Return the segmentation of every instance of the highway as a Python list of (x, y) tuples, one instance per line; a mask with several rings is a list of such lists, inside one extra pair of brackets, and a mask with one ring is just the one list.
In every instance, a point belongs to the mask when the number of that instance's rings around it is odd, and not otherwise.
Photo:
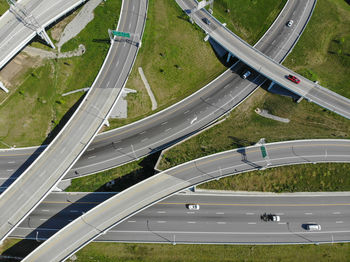
[(37, 30), (43, 29), (86, 1), (84, 0), (44, 0), (46, 1), (38, 0), (22, 0), (17, 2), (24, 8), (29, 16), (25, 17), (23, 13), (17, 10), (17, 12), (12, 11), (8, 11), (3, 14), (0, 19), (0, 69), (26, 45), (37, 35)]
[[(258, 72), (274, 82), (298, 95), (327, 109), (350, 119), (350, 100), (335, 93), (315, 83), (283, 66), (250, 45), (226, 28), (207, 11), (202, 9), (192, 14), (192, 18), (196, 24), (200, 27), (212, 38), (232, 54)], [(197, 2), (194, 0), (175, 0), (184, 11), (193, 9), (197, 6)], [(296, 84), (286, 79), (289, 74), (296, 76), (301, 80), (299, 84)], [(204, 17), (210, 21), (209, 25), (203, 21)], [(285, 24), (290, 19), (286, 19)], [(307, 11), (305, 8), (303, 11)]]
[[(189, 97), (166, 109), (149, 117), (123, 127), (97, 135), (87, 150), (67, 174), (64, 179), (91, 174), (127, 163), (162, 149), (201, 130), (237, 106), (253, 93), (266, 78), (253, 74), (248, 80), (244, 80), (239, 76), (246, 65), (239, 63), (233, 68), (229, 69), (216, 79)], [(281, 63), (294, 46), (310, 18), (315, 2), (299, 0), (300, 1), (288, 1), (282, 12), (271, 27), (256, 45), (257, 48), (277, 61)], [(6, 150), (0, 150), (0, 178), (4, 182), (3, 187), (9, 184), (25, 170), (41, 150), (34, 148)], [(285, 23), (286, 17), (293, 17), (296, 27), (292, 30), (286, 29)], [(300, 12), (305, 9), (309, 12)], [(294, 10), (298, 11), (293, 15)], [(12, 180), (7, 180), (10, 176)]]
[[(283, 194), (243, 193), (187, 193), (172, 196), (165, 200), (146, 209), (111, 229), (105, 234), (98, 237), (95, 241), (134, 242), (171, 243), (204, 243), (254, 243), (258, 244), (279, 243), (317, 243), (350, 241), (350, 193), (329, 193)], [(11, 235), (11, 237), (33, 239), (40, 241), (47, 239), (59, 229), (82, 214), (103, 201), (114, 195), (113, 193), (51, 193), (37, 208)], [(281, 222), (263, 222), (259, 216), (266, 212), (280, 215)], [(323, 229), (319, 232), (311, 232), (304, 229), (302, 225), (311, 222), (320, 224)], [(185, 205), (189, 203), (196, 203), (200, 205), (200, 210), (196, 211), (188, 210)]]
[(17, 180), (0, 195), (0, 241), (2, 241), (43, 199), (69, 170), (81, 155), (91, 142), (94, 137), (108, 118), (109, 114), (116, 102), (126, 82), (138, 52), (140, 37), (142, 37), (143, 31), (145, 25), (147, 8), (147, 1), (139, 1), (136, 0), (123, 2), (121, 13), (118, 24), (117, 30), (132, 33), (133, 35), (132, 39), (117, 39), (113, 41), (103, 65), (93, 85), (78, 108), (65, 126), (45, 150), (40, 155), (24, 172)]
[(266, 168), (268, 163), (270, 167), (303, 163), (333, 162), (350, 162), (350, 140), (302, 140), (266, 144), (266, 150), (269, 157), (269, 161), (263, 158), (260, 145), (252, 146), (228, 151), (194, 160), (166, 170), (139, 183), (110, 198), (73, 221), (55, 234), (26, 257), (24, 261), (58, 261), (66, 258), (99, 236), (105, 234), (109, 229), (148, 207), (182, 190), (198, 184), (225, 176)]

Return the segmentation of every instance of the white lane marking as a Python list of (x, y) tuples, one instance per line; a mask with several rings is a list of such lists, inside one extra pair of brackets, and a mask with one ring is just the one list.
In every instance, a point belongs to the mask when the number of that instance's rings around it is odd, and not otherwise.
[(166, 223), (166, 221), (157, 221), (157, 223)]
[(190, 112), (190, 110), (187, 110), (183, 113), (186, 114)]
[(12, 169), (7, 169), (8, 173), (9, 172), (15, 171)]
[(142, 142), (144, 142), (149, 139), (147, 138), (145, 138), (140, 141)]
[(146, 133), (146, 131), (142, 131), (144, 132), (138, 133), (141, 135)]
[(169, 128), (164, 131), (167, 132), (171, 130), (171, 128)]
[(72, 219), (67, 220), (70, 222), (71, 222), (74, 220)]
[(248, 222), (248, 224), (252, 224), (250, 225), (256, 224), (256, 222)]
[(76, 210), (70, 210), (71, 213), (78, 213), (80, 211)]
[(133, 4), (132, 11), (136, 10), (135, 9), (135, 6)]
[(88, 157), (88, 159), (90, 159), (96, 157), (96, 155)]
[(196, 120), (197, 122), (198, 117), (197, 119), (197, 116), (191, 120), (191, 126)]
[[(119, 64), (119, 59), (116, 63), (115, 67), (117, 67)], [(125, 42), (124, 45), (125, 47)]]
[(306, 215), (312, 215), (314, 213), (303, 213)]
[(284, 225), (287, 223), (285, 222), (280, 222), (277, 224)]
[(197, 222), (195, 221), (188, 221), (187, 223), (191, 224), (195, 224)]
[(215, 214), (222, 215), (225, 213), (223, 212), (218, 212)]
[(194, 214), (196, 212), (187, 212), (187, 214)]
[(161, 125), (164, 125), (168, 123), (168, 121), (164, 121), (166, 122), (161, 123)]
[(47, 209), (43, 210), (40, 210), (44, 212), (49, 212), (49, 210), (45, 210)]
[(11, 164), (15, 163), (15, 161), (10, 161), (7, 163)]
[(48, 219), (45, 219), (41, 218), (40, 220), (42, 221), (46, 221)]
[(130, 220), (126, 221), (130, 223), (135, 223), (137, 221)]
[(89, 148), (85, 151), (90, 152), (88, 151), (92, 151), (96, 148)]
[(107, 87), (108, 87), (110, 83), (110, 79), (107, 83)]
[(119, 151), (123, 149), (124, 148), (117, 148), (116, 151)]
[(333, 212), (332, 214), (339, 215), (337, 214), (341, 214), (341, 212)]
[(284, 215), (284, 213), (276, 213), (276, 215)]
[(343, 221), (336, 221), (336, 223), (343, 223)]
[(226, 222), (217, 222), (217, 224), (226, 224)]
[(157, 211), (157, 213), (162, 214), (166, 213), (166, 211)]
[(306, 223), (312, 224), (316, 224), (317, 223), (313, 221), (310, 221)]
[(256, 213), (246, 213), (246, 215), (254, 215)]

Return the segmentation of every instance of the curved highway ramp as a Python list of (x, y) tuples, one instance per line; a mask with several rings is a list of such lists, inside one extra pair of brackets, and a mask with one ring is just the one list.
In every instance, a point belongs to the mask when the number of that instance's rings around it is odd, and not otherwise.
[(295, 141), (272, 143), (265, 146), (269, 156), (269, 162), (264, 158), (259, 145), (228, 151), (194, 160), (164, 171), (129, 188), (104, 202), (73, 221), (32, 252), (24, 261), (59, 261), (64, 260), (100, 235), (105, 234), (107, 230), (148, 207), (182, 190), (198, 184), (224, 176), (262, 169), (268, 167), (305, 163), (328, 162), (350, 162), (350, 140), (301, 140)]
[[(315, 83), (283, 66), (261, 52), (247, 43), (225, 27), (217, 20), (205, 9), (200, 9), (199, 11), (192, 13), (191, 17), (199, 27), (200, 27), (212, 38), (229, 52), (261, 74), (275, 83), (304, 98), (340, 115), (350, 119), (350, 100), (331, 91)], [(197, 7), (197, 1), (193, 0), (176, 0), (176, 1), (184, 11), (189, 12)], [(286, 78), (289, 75), (297, 76), (301, 80), (299, 84), (294, 83)]]
[(0, 239), (3, 240), (40, 202), (51, 190), (69, 170), (82, 154), (104, 123), (117, 100), (126, 82), (136, 57), (140, 44), (139, 42), (142, 35), (146, 20), (147, 4), (147, 0), (128, 0), (123, 2), (121, 13), (117, 30), (131, 33), (136, 38), (131, 40), (119, 39), (113, 41), (103, 65), (92, 87), (79, 107), (65, 126), (53, 141), (18, 179), (4, 192), (0, 195)]

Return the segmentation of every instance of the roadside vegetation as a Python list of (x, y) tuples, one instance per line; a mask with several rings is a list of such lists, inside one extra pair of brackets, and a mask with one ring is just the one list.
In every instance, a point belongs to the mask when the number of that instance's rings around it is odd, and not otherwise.
[(62, 94), (72, 90), (88, 87), (92, 84), (102, 64), (110, 44), (107, 28), (116, 28), (121, 5), (121, 1), (106, 1), (95, 9), (95, 19), (87, 25), (85, 29), (75, 38), (62, 47), (62, 51), (72, 50), (78, 47), (79, 44), (84, 44), (86, 48), (84, 56), (65, 59), (58, 59), (39, 61), (41, 65), (28, 69), (26, 73), (19, 77), (23, 81), (15, 80), (22, 83), (18, 86), (13, 88), (12, 95), (6, 98), (0, 106), (0, 136), (1, 148), (7, 145), (26, 146), (39, 145), (45, 141), (45, 143), (50, 141), (63, 125), (72, 112), (72, 107), (78, 103), (83, 94), (82, 92), (62, 97)]
[[(348, 261), (348, 255), (350, 251), (350, 244), (346, 243), (335, 244), (309, 245), (259, 245), (255, 246), (249, 245), (188, 245), (178, 244), (174, 245), (168, 244), (156, 244), (110, 243), (104, 242), (102, 243), (91, 243), (79, 251), (75, 254), (77, 262), (93, 261), (106, 262), (118, 261), (119, 262), (156, 262), (199, 261), (203, 262), (210, 261), (221, 261), (225, 262), (234, 261), (284, 261), (288, 262), (301, 261), (313, 261), (326, 262), (331, 261), (344, 262)], [(16, 239), (8, 239), (0, 249), (1, 255), (23, 257), (39, 245), (36, 241), (21, 241), (19, 248), (11, 248), (20, 241)], [(8, 262), (19, 261), (15, 259), (7, 259)]]
[[(315, 138), (343, 138), (348, 139), (350, 134), (350, 121), (314, 104), (303, 101), (299, 104), (295, 104), (288, 98), (268, 93), (262, 89), (260, 89), (230, 114), (227, 120), (216, 126), (168, 151), (161, 162), (160, 168), (164, 169), (203, 156), (226, 150), (254, 144), (263, 136), (269, 142), (298, 139)], [(350, 7), (344, 0), (319, 0), (312, 18), (300, 40), (284, 64), (293, 69), (337, 92), (350, 98), (349, 61), (350, 61), (348, 36), (350, 32)], [(199, 187), (231, 190), (278, 191), (325, 191), (350, 190), (350, 185), (347, 178), (350, 168), (350, 164), (326, 164), (324, 165), (308, 165), (292, 167), (286, 167), (229, 177), (216, 182), (210, 182)], [(290, 123), (286, 124), (261, 117), (253, 111), (257, 108), (266, 109), (272, 114), (290, 119)], [(336, 183), (343, 181), (342, 186)], [(320, 22), (326, 20), (327, 24)], [(308, 179), (308, 184), (304, 181)]]

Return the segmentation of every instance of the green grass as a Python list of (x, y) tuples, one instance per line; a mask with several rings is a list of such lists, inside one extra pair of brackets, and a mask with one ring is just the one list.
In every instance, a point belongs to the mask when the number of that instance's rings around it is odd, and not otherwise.
[(202, 262), (209, 261), (269, 261), (300, 261), (349, 261), (350, 244), (320, 245), (321, 246), (311, 245), (269, 246), (243, 246), (221, 245), (188, 245), (150, 244), (127, 244), (105, 243), (92, 243), (77, 253), (77, 261), (98, 261), (102, 262), (117, 261), (124, 262), (137, 261), (161, 262), (194, 261)]
[[(260, 39), (270, 26), (277, 16), (287, 1), (285, 0), (280, 1), (272, 0), (257, 1), (251, 0), (215, 0), (214, 5), (214, 15), (220, 22), (226, 22), (229, 29), (252, 45)], [(230, 13), (227, 13), (227, 9), (229, 9)]]
[[(121, 0), (104, 2), (95, 9), (95, 19), (87, 25), (85, 29), (75, 38), (71, 40), (62, 47), (62, 51), (71, 50), (77, 48), (79, 44), (84, 44), (86, 48), (84, 56), (65, 59), (49, 60), (44, 63), (44, 65), (34, 69), (30, 69), (23, 77), (25, 80), (17, 89), (0, 107), (0, 123), (2, 127), (0, 130), (0, 140), (10, 145), (23, 146), (28, 146), (41, 144), (46, 139), (48, 134), (59, 124), (63, 117), (79, 99), (83, 93), (78, 93), (63, 97), (60, 94), (73, 90), (88, 87), (92, 84), (101, 66), (109, 48), (109, 37), (106, 29), (115, 27), (121, 7)], [(62, 122), (55, 131), (56, 132), (62, 126)], [(95, 41), (97, 40), (107, 40), (105, 41)]]
[(299, 165), (274, 168), (270, 170), (252, 172), (236, 175), (232, 177), (224, 178), (217, 181), (213, 181), (200, 185), (199, 188), (208, 189), (224, 190), (228, 189), (242, 191), (251, 191), (274, 192), (278, 193), (283, 192), (306, 192), (329, 191), (350, 191), (350, 175), (349, 177), (350, 164), (346, 164), (324, 163), (326, 164), (309, 165)]
[(9, 6), (6, 1), (7, 0), (0, 0), (0, 15), (1, 15), (6, 12), (9, 8)]
[[(76, 253), (77, 262), (89, 261), (110, 262), (114, 261), (123, 262), (170, 262), (189, 261), (198, 262), (221, 261), (260, 261), (264, 262), (269, 261), (284, 261), (288, 262), (301, 261), (311, 261), (326, 262), (331, 261), (344, 262), (348, 261), (350, 249), (350, 244), (342, 244), (306, 245), (276, 245), (272, 246), (232, 245), (183, 245), (179, 244), (175, 245), (165, 244), (134, 244), (112, 243), (91, 243)], [(37, 246), (36, 241), (23, 241), (20, 245), (13, 247), (19, 241), (15, 239), (7, 239), (0, 250), (2, 255), (15, 256), (23, 257), (30, 251)], [(19, 261), (17, 260), (3, 260), (6, 261)]]
[(284, 65), (313, 80), (318, 80), (322, 86), (326, 87), (344, 96), (350, 98), (350, 5), (343, 0), (321, 0), (317, 2), (316, 8), (311, 20), (306, 28), (304, 33), (296, 46), (284, 63)]

